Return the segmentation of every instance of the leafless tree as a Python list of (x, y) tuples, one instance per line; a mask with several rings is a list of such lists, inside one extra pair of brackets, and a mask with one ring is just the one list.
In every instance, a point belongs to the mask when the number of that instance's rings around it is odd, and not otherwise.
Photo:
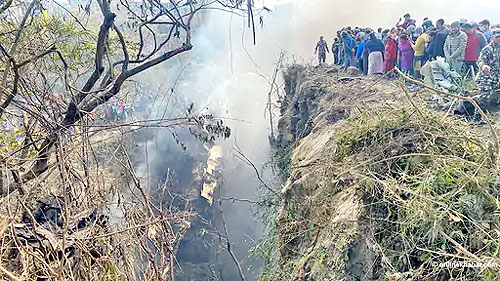
[[(175, 253), (193, 215), (189, 209), (183, 210), (155, 205), (132, 165), (126, 144), (128, 133), (147, 127), (169, 127), (180, 126), (201, 128), (216, 136), (225, 135), (225, 128), (217, 122), (211, 125), (211, 116), (195, 116), (190, 113), (175, 119), (139, 120), (112, 126), (96, 125), (96, 109), (127, 88), (132, 77), (161, 64), (169, 65), (169, 61), (193, 49), (192, 32), (205, 22), (201, 16), (206, 10), (220, 10), (247, 16), (252, 28), (254, 9), (252, 1), (232, 0), (170, 0), (166, 1), (146, 0), (141, 2), (100, 0), (67, 4), (55, 0), (43, 1), (20, 0), (16, 2), (8, 0), (0, 4), (0, 141), (3, 147), (0, 151), (1, 174), (0, 179), (0, 275), (15, 280), (44, 278), (66, 280), (120, 278), (131, 280), (149, 278), (160, 280), (174, 279)], [(35, 207), (53, 209), (56, 214), (52, 219), (41, 219)], [(110, 225), (113, 215), (109, 213), (116, 212), (123, 218), (119, 228)], [(115, 186), (120, 184), (129, 189), (127, 196), (121, 194)], [(52, 202), (37, 202), (42, 198), (53, 198)], [(117, 179), (110, 170), (123, 176)], [(99, 159), (103, 153), (108, 159)], [(106, 147), (113, 151), (100, 151)]]

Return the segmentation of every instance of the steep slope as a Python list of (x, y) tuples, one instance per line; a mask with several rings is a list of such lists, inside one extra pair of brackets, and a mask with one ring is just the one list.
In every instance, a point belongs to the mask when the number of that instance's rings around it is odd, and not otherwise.
[[(498, 262), (499, 237), (498, 170), (497, 159), (488, 128), (428, 108), (426, 102), (432, 93), (421, 91), (406, 96), (398, 80), (390, 81), (366, 77), (356, 77), (355, 72), (342, 73), (336, 68), (291, 66), (285, 72), (286, 96), (282, 103), (282, 117), (279, 123), (278, 154), (291, 156), (278, 162), (288, 177), (282, 190), (283, 204), (275, 219), (275, 227), (270, 233), (274, 255), (269, 261), (262, 280), (451, 280), (498, 280), (500, 275), (492, 262)], [(442, 263), (449, 262), (473, 262), (483, 268), (459, 265), (452, 268)], [(419, 106), (412, 106), (409, 99)]]

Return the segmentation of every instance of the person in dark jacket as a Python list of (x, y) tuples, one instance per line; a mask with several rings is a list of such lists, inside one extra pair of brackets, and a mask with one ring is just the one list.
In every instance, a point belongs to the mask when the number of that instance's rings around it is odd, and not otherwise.
[(335, 65), (339, 65), (340, 62), (339, 57), (340, 50), (339, 50), (341, 46), (340, 45), (339, 40), (338, 38), (334, 38), (334, 43), (332, 45), (332, 52), (334, 56), (334, 63)]
[(427, 19), (423, 21), (422, 27), (424, 32), (432, 28), (434, 28), (432, 21), (428, 19)]
[(345, 31), (343, 32), (342, 33), (343, 47), (344, 53), (344, 62), (342, 66), (343, 69), (347, 69), (348, 67), (356, 65), (355, 64), (354, 55), (354, 51), (356, 46), (356, 42), (354, 38), (348, 34), (349, 33)]
[(363, 70), (364, 74), (379, 74), (383, 73), (384, 67), (384, 57), (385, 47), (381, 40), (377, 39), (376, 34), (372, 32), (370, 35), (370, 40), (365, 43), (363, 49)]
[(435, 38), (437, 34), (437, 32), (435, 28), (430, 28), (428, 32), (429, 36), (429, 42), (425, 50), (424, 60), (427, 61), (429, 61), (433, 59), (434, 52)]
[(444, 21), (443, 19), (439, 19), (436, 23), (436, 29), (437, 27), (436, 35), (434, 38), (434, 43), (433, 45), (434, 49), (432, 53), (432, 59), (434, 59), (438, 57), (445, 57), (444, 52), (444, 45), (447, 37), (449, 33), (448, 29), (444, 27)]
[(356, 57), (357, 68), (362, 72), (364, 72), (363, 69), (364, 69), (363, 56), (364, 45), (365, 45), (364, 39), (363, 37), (365, 36), (361, 36), (357, 38)]

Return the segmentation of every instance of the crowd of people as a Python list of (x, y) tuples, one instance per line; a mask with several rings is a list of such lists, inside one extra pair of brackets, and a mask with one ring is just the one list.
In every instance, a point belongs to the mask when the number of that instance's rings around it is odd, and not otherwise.
[(114, 121), (123, 121), (130, 117), (132, 113), (134, 110), (132, 106), (125, 104), (121, 102), (115, 102), (117, 103), (103, 105), (103, 107), (98, 110), (98, 114), (103, 119), (101, 120)]
[[(452, 71), (459, 73), (463, 77), (474, 77), (483, 95), (490, 97), (498, 87), (500, 75), (500, 25), (491, 25), (489, 20), (483, 20), (478, 23), (462, 19), (447, 25), (442, 18), (434, 22), (427, 18), (423, 19), (422, 24), (418, 25), (416, 20), (412, 19), (411, 14), (407, 14), (390, 29), (353, 28), (347, 27), (339, 31), (331, 47), (331, 51), (333, 55), (333, 63), (343, 68), (356, 67), (364, 74), (388, 74), (388, 76), (396, 76), (393, 72), (395, 65), (403, 72), (418, 79), (422, 78), (421, 70), (426, 63), (443, 58)], [(320, 64), (326, 63), (326, 54), (330, 52), (327, 43), (321, 35), (315, 49)]]

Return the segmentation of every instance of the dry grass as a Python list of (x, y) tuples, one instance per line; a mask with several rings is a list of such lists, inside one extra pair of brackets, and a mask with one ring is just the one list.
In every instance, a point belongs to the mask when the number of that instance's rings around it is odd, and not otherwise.
[[(294, 152), (289, 181), (284, 189), (286, 198), (276, 220), (276, 225), (267, 242), (271, 255), (268, 271), (262, 276), (263, 280), (456, 280), (500, 280), (499, 267), (440, 267), (436, 265), (448, 262), (473, 262), (477, 264), (499, 263), (500, 235), (498, 168), (494, 142), (489, 128), (420, 106), (409, 106), (406, 96), (389, 97), (386, 85), (370, 86), (372, 93), (362, 92), (358, 97), (355, 92), (372, 83), (368, 79), (344, 86), (325, 78), (325, 84), (334, 95), (330, 102), (327, 91), (321, 104), (312, 134), (301, 140)], [(347, 108), (349, 119), (333, 124), (324, 121), (322, 115), (334, 106)], [(306, 83), (315, 80), (321, 81), (321, 75), (314, 74)], [(321, 134), (327, 134), (331, 139), (321, 144), (316, 142), (326, 136)], [(359, 102), (341, 103), (359, 97)], [(419, 104), (425, 104), (413, 96)]]
[[(15, 192), (1, 199), (0, 238), (0, 279), (5, 280), (160, 280), (172, 279), (176, 265), (175, 256), (180, 242), (190, 225), (189, 221), (195, 215), (188, 210), (180, 211), (170, 206), (154, 205), (148, 187), (140, 184), (131, 163), (126, 146), (128, 138), (118, 132), (112, 133), (101, 133), (97, 136), (88, 138), (77, 131), (72, 141), (55, 152), (57, 157), (51, 162), (49, 170), (43, 177), (26, 184), (23, 189), (27, 192), (22, 195)], [(51, 210), (40, 213), (40, 202), (45, 202), (50, 206)], [(162, 197), (154, 200), (162, 201)]]

